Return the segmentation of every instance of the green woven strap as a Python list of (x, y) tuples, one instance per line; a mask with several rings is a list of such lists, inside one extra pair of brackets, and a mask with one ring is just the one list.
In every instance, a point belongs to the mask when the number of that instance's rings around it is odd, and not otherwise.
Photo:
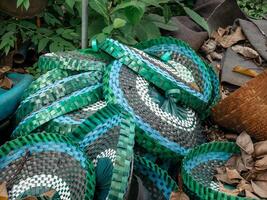
[(236, 200), (247, 199), (245, 198), (238, 197), (236, 196), (232, 196), (225, 193), (220, 192), (208, 187), (206, 187), (203, 185), (197, 180), (189, 173), (185, 170), (185, 163), (190, 160), (200, 155), (204, 155), (208, 153), (215, 152), (213, 153), (220, 152), (232, 153), (233, 154), (240, 153), (240, 149), (239, 148), (235, 143), (229, 142), (211, 142), (213, 143), (209, 143), (201, 145), (195, 148), (189, 152), (187, 156), (183, 159), (182, 170), (182, 176), (183, 182), (188, 189), (197, 195), (200, 199), (207, 200), (211, 199), (230, 200)]
[(33, 112), (34, 112), (43, 107), (53, 103), (54, 102), (74, 92), (82, 89), (89, 86), (99, 83), (102, 78), (102, 77), (101, 73), (93, 72), (85, 72), (87, 73), (83, 73), (71, 76), (56, 82), (44, 88), (29, 96), (21, 102), (20, 106), (19, 107), (16, 112), (16, 120), (17, 124), (19, 122), (28, 115)]
[(94, 130), (95, 130), (96, 127), (106, 122), (106, 120), (110, 119), (111, 118), (115, 115), (118, 115), (121, 111), (119, 107), (117, 105), (113, 104), (108, 104), (108, 106), (107, 106), (102, 109), (101, 108), (101, 112), (97, 112), (95, 113), (87, 119), (78, 127), (73, 132), (69, 134), (69, 137), (74, 141), (78, 142), (82, 140), (86, 135)]
[(24, 99), (30, 95), (36, 92), (42, 88), (47, 86), (55, 82), (56, 81), (60, 80), (71, 75), (74, 75), (75, 73), (71, 71), (67, 70), (63, 70), (59, 69), (55, 68), (57, 69), (53, 69), (42, 75), (37, 79), (31, 83), (31, 84), (24, 92), (22, 99)]
[(17, 136), (29, 134), (37, 128), (51, 120), (57, 117), (62, 115), (89, 105), (95, 102), (100, 98), (98, 94), (101, 92), (99, 92), (92, 93), (92, 89), (96, 89), (97, 88), (101, 91), (101, 86), (100, 84), (93, 87), (85, 88), (68, 96), (68, 98), (64, 98), (60, 101), (58, 101), (54, 103), (47, 107), (45, 107), (33, 113), (24, 119), (17, 127), (12, 134), (11, 137), (17, 137)]
[[(43, 143), (45, 145), (49, 142), (62, 143), (70, 145), (68, 146), (73, 146), (78, 150), (82, 152), (69, 138), (64, 136), (51, 133), (35, 133), (37, 134), (28, 135), (16, 138), (16, 139), (7, 142), (3, 145), (0, 148), (0, 159), (3, 158), (8, 157), (12, 151), (18, 151), (25, 146), (29, 146), (31, 145)], [(85, 170), (87, 171), (86, 178), (86, 184), (85, 199), (90, 200), (92, 200), (94, 195), (95, 185), (95, 173), (94, 166), (91, 160), (87, 159), (85, 159)], [(83, 156), (86, 158), (86, 155)]]
[[(106, 39), (100, 46), (100, 48), (114, 57), (140, 75), (150, 82), (165, 91), (180, 87), (180, 94), (173, 96), (176, 98), (187, 106), (192, 108), (196, 110), (200, 113), (206, 110), (210, 96), (204, 96), (200, 98), (201, 94), (193, 91), (189, 86), (181, 85), (178, 87), (177, 83), (167, 78), (166, 74), (162, 73), (158, 73), (156, 69), (152, 69), (146, 62), (139, 59), (135, 56), (133, 52), (132, 53), (122, 48), (121, 44), (117, 43), (117, 42), (110, 39)], [(207, 81), (206, 84), (210, 85), (210, 81)], [(211, 90), (207, 90), (208, 93), (211, 94)], [(209, 79), (208, 75), (206, 78)], [(161, 61), (156, 61), (159, 62)]]
[(110, 189), (107, 199), (114, 200), (123, 199), (126, 193), (130, 175), (133, 156), (134, 137), (135, 133), (134, 131), (135, 127), (132, 119), (129, 115), (124, 112), (122, 112), (119, 106), (113, 104), (109, 104), (100, 111), (102, 112), (97, 112), (91, 116), (86, 120), (71, 134), (70, 133), (70, 137), (74, 141), (79, 141), (83, 139), (85, 135), (91, 132), (98, 126), (104, 123), (108, 119), (112, 118), (115, 115), (119, 115), (121, 118), (121, 122), (119, 123), (120, 129), (117, 147), (116, 152), (116, 156), (113, 168), (113, 172), (112, 177)]
[[(159, 175), (166, 184), (173, 192), (177, 192), (178, 191), (178, 187), (175, 181), (169, 176), (167, 171), (164, 170), (154, 163), (144, 157), (137, 155), (135, 155), (134, 158), (134, 163), (142, 165), (149, 169), (150, 169), (150, 171), (155, 173)], [(138, 172), (141, 173), (143, 172)]]
[(182, 158), (182, 156), (181, 155), (174, 152), (161, 145), (158, 141), (153, 139), (141, 129), (137, 127), (136, 128), (136, 135), (135, 139), (138, 144), (142, 147), (147, 150), (152, 154), (160, 158), (167, 159), (172, 159), (181, 160)]
[(56, 68), (71, 70), (76, 71), (103, 71), (107, 63), (111, 62), (111, 58), (106, 54), (98, 52), (95, 52), (91, 49), (86, 49), (84, 50), (79, 50), (66, 52), (52, 53), (46, 54), (40, 57), (38, 63), (39, 68), (43, 70), (50, 70)]

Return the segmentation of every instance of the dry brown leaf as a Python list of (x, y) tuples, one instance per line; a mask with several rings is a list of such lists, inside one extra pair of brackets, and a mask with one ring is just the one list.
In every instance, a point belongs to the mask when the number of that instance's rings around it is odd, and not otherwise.
[(6, 182), (3, 182), (0, 186), (0, 200), (8, 200), (8, 196)]
[(8, 89), (12, 88), (13, 84), (13, 81), (7, 77), (5, 75), (3, 79), (0, 79), (0, 88), (7, 89)]
[(253, 78), (259, 75), (259, 73), (254, 70), (250, 69), (240, 66), (235, 66), (232, 71), (235, 72), (248, 76), (253, 77)]
[(28, 197), (23, 198), (23, 200), (38, 200), (37, 197), (32, 196), (28, 196)]
[(225, 165), (227, 167), (236, 169), (239, 173), (244, 172), (242, 171), (247, 171), (247, 169), (244, 164), (242, 160), (240, 155), (233, 155), (227, 162)]
[(257, 173), (256, 178), (253, 180), (258, 181), (267, 181), (267, 171), (265, 171)]
[(11, 67), (7, 66), (2, 66), (4, 67), (0, 67), (0, 74), (4, 74), (11, 70)]
[(246, 38), (242, 32), (242, 31), (241, 27), (237, 27), (235, 31), (229, 35), (224, 35), (223, 37), (219, 38), (218, 37), (218, 41), (222, 47), (227, 48), (232, 46), (238, 42), (246, 39)]
[(48, 197), (51, 198), (55, 195), (56, 191), (55, 190), (51, 190), (49, 191), (48, 191), (42, 194), (42, 196)]
[(183, 191), (179, 191), (177, 192), (172, 192), (171, 195), (170, 200), (190, 200), (190, 199)]
[(251, 181), (251, 183), (254, 193), (258, 195), (259, 197), (263, 198), (267, 198), (267, 189), (266, 191), (267, 186), (267, 182), (265, 181)]
[(254, 146), (255, 152), (254, 150), (255, 157), (257, 157), (267, 154), (267, 140), (265, 141), (259, 142), (254, 144)]
[(245, 193), (246, 197), (256, 199), (261, 199), (252, 193), (252, 192), (245, 190)]
[(236, 170), (232, 170), (227, 168), (223, 169), (225, 168), (218, 168), (216, 169), (218, 173), (219, 174), (215, 175), (215, 176), (218, 181), (229, 184), (234, 184), (239, 183), (242, 178)]
[(261, 171), (262, 170), (266, 170), (267, 168), (267, 155), (264, 155), (266, 156), (262, 156), (259, 160), (256, 160), (255, 165), (255, 169)]
[(222, 53), (212, 52), (211, 51), (210, 55), (212, 59), (217, 60), (221, 60), (223, 58), (223, 54)]
[(217, 31), (218, 35), (219, 33), (219, 36), (223, 37), (221, 36), (225, 36), (223, 35), (227, 33), (227, 29), (226, 29), (219, 27)]
[(246, 168), (250, 170), (253, 169), (254, 165), (254, 161), (252, 155), (248, 154), (244, 151), (241, 151), (241, 158)]
[(240, 54), (247, 58), (254, 59), (259, 57), (259, 56), (258, 52), (253, 49), (252, 48), (239, 45), (234, 45), (236, 46), (232, 46), (232, 50), (235, 51), (235, 52)]
[(241, 191), (247, 190), (248, 191), (253, 192), (253, 191), (252, 187), (250, 183), (243, 179), (243, 181), (242, 179), (238, 185), (237, 184), (237, 189), (239, 189)]
[(230, 190), (226, 188), (225, 188), (223, 184), (220, 184), (220, 191), (228, 194), (231, 195), (237, 196), (240, 192), (239, 189)]
[(217, 46), (217, 42), (214, 40), (210, 39), (208, 40), (202, 45), (201, 50), (206, 54), (210, 54), (208, 53), (214, 52)]
[(234, 180), (238, 179), (236, 180), (242, 180), (243, 179), (240, 175), (236, 169), (232, 169), (226, 168), (226, 172), (229, 179)]
[(248, 154), (251, 154), (249, 155), (253, 154), (254, 150), (254, 146), (250, 136), (244, 131), (237, 137), (236, 143), (240, 148)]

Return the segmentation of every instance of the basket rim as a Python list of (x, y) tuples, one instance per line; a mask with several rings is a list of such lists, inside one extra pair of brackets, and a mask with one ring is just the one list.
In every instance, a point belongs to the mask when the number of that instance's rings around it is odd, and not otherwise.
[(192, 177), (190, 173), (189, 173), (185, 170), (185, 166), (186, 162), (195, 157), (201, 155), (205, 155), (205, 153), (216, 152), (223, 152), (232, 154), (239, 153), (240, 151), (239, 147), (233, 142), (225, 142), (221, 141), (223, 142), (212, 142), (203, 144), (191, 150), (187, 156), (185, 156), (182, 162), (182, 177), (184, 185), (192, 192), (200, 198), (203, 199), (226, 199), (239, 200), (250, 199), (248, 198), (241, 197), (229, 195), (225, 193), (211, 189), (213, 188), (206, 187), (201, 184)]

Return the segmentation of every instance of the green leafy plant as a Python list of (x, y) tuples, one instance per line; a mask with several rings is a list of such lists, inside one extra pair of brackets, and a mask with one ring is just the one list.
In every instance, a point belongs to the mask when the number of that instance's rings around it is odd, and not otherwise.
[(261, 19), (265, 16), (267, 15), (267, 1), (265, 0), (237, 0), (238, 4), (243, 11), (249, 16), (256, 19)]
[[(185, 7), (182, 0), (178, 2), (171, 0), (89, 0), (89, 21), (88, 26), (89, 30), (88, 39), (96, 38), (101, 41), (107, 37), (111, 37), (129, 45), (133, 45), (138, 42), (158, 37), (161, 33), (160, 30), (177, 31), (177, 26), (172, 20), (173, 16), (188, 14), (192, 19), (201, 25), (204, 29), (208, 29), (207, 25), (202, 18), (189, 8), (193, 4), (194, 0), (186, 0), (186, 6)], [(34, 43), (39, 53), (44, 50), (52, 52), (72, 50), (80, 47), (81, 25), (81, 12), (82, 4), (81, 0), (49, 0), (48, 5), (44, 12), (38, 16), (38, 24), (36, 18), (30, 19), (23, 19), (19, 20), (8, 16), (3, 16), (4, 20), (0, 21), (0, 52), (7, 54), (11, 50), (23, 42), (29, 40)], [(26, 9), (30, 9), (29, 0), (17, 0), (17, 7), (23, 6)]]

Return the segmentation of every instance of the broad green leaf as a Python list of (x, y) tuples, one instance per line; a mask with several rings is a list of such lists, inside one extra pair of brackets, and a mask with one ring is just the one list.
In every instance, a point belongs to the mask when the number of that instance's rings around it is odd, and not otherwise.
[(68, 6), (69, 6), (72, 10), (75, 4), (75, 0), (67, 0), (65, 1)]
[(172, 31), (176, 31), (178, 30), (178, 26), (171, 20), (170, 19), (168, 23), (165, 23), (165, 21), (164, 17), (160, 16), (156, 14), (150, 14), (145, 18), (147, 19), (154, 23), (156, 26), (162, 29)]
[(165, 4), (163, 8), (163, 15), (165, 20), (165, 24), (166, 23), (170, 20), (172, 16), (172, 12), (169, 6)]
[(187, 15), (195, 22), (199, 25), (205, 30), (209, 33), (210, 33), (209, 25), (208, 24), (206, 20), (197, 13), (191, 9), (187, 7), (184, 7), (184, 9)]
[(64, 49), (58, 44), (60, 43), (54, 42), (50, 44), (49, 47), (49, 51), (52, 52), (56, 52), (61, 51)]
[(26, 10), (28, 10), (30, 6), (30, 4), (29, 0), (24, 0), (23, 5)]
[(95, 34), (97, 35), (93, 36), (91, 40), (94, 39), (95, 39), (99, 42), (103, 42), (107, 37), (108, 36), (104, 33), (98, 33), (100, 34)]
[(160, 4), (167, 3), (170, 1), (168, 0), (141, 0), (142, 2), (146, 4), (146, 6), (150, 6), (161, 7)]
[(126, 22), (124, 19), (119, 18), (115, 18), (114, 22), (113, 23), (113, 28), (117, 29), (122, 27), (125, 26)]
[(159, 29), (155, 24), (148, 20), (142, 20), (140, 24), (139, 24), (135, 27), (135, 31), (138, 39), (141, 41), (143, 41), (159, 37), (161, 34)]
[(101, 31), (104, 33), (109, 35), (113, 30), (113, 26), (111, 25), (106, 27)]
[(89, 4), (91, 8), (95, 10), (97, 12), (104, 17), (107, 22), (109, 21), (109, 18), (107, 6), (107, 0), (89, 0)]
[(17, 5), (16, 3), (17, 8), (21, 6), (22, 4), (23, 6), (24, 0), (17, 0)]
[(48, 38), (44, 38), (40, 40), (38, 44), (38, 52), (41, 52), (47, 45), (49, 41), (49, 39)]
[(112, 13), (119, 11), (124, 10), (124, 13), (127, 18), (131, 24), (136, 24), (140, 21), (143, 16), (145, 12), (146, 5), (142, 2), (141, 2), (134, 0), (133, 1), (127, 2), (122, 3), (115, 7), (112, 11)]

